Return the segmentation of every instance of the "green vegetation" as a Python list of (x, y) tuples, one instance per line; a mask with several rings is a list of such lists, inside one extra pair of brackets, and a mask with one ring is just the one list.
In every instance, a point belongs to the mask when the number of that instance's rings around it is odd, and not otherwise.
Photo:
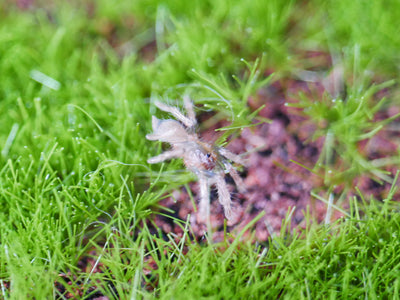
[[(395, 298), (399, 296), (400, 281), (399, 208), (395, 201), (397, 180), (384, 167), (398, 164), (400, 157), (394, 155), (382, 160), (371, 161), (356, 149), (359, 141), (370, 139), (395, 118), (376, 121), (376, 115), (385, 108), (398, 104), (399, 46), (398, 24), (400, 9), (399, 1), (282, 1), (241, 0), (228, 4), (223, 1), (107, 1), (103, 0), (34, 4), (26, 11), (7, 1), (0, 2), (0, 278), (0, 299), (90, 298), (99, 295), (123, 299), (175, 298), (184, 299), (309, 298)], [(283, 223), (281, 234), (267, 243), (257, 244), (254, 239), (226, 234), (226, 242), (220, 243), (194, 242), (188, 221), (173, 220), (182, 230), (184, 236), (164, 235), (160, 228), (155, 234), (148, 227), (157, 211), (157, 204), (168, 193), (192, 180), (179, 161), (150, 166), (145, 161), (161, 151), (161, 146), (146, 140), (145, 135), (151, 132), (151, 115), (158, 113), (152, 103), (156, 99), (173, 102), (187, 94), (206, 111), (215, 111), (213, 122), (224, 119), (230, 121), (218, 143), (224, 143), (227, 137), (257, 122), (268, 122), (247, 106), (248, 98), (273, 81), (290, 77), (309, 67), (310, 61), (302, 55), (307, 51), (319, 51), (341, 58), (345, 76), (346, 96), (337, 99), (326, 93), (321, 100), (304, 93), (293, 106), (304, 108), (304, 115), (317, 125), (314, 137), (328, 136), (317, 165), (309, 167), (317, 174), (322, 168), (326, 195), (337, 185), (344, 184), (354, 192), (351, 180), (359, 175), (394, 183), (387, 199), (377, 199), (363, 194), (350, 198), (350, 207), (343, 218), (328, 226), (317, 225), (310, 214), (306, 213), (307, 228), (303, 230), (290, 228), (290, 213)], [(383, 101), (379, 93), (383, 88), (387, 96)], [(245, 228), (252, 231), (255, 220)]]

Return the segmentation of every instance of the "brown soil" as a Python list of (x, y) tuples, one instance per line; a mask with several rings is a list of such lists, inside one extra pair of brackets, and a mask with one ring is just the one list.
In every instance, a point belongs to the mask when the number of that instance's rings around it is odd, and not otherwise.
[[(270, 124), (265, 123), (242, 131), (241, 135), (228, 145), (228, 149), (235, 153), (247, 153), (248, 164), (241, 174), (246, 185), (247, 193), (239, 194), (228, 176), (227, 181), (232, 183), (231, 188), (234, 205), (235, 219), (228, 222), (227, 230), (235, 235), (263, 210), (265, 214), (255, 225), (255, 239), (260, 242), (265, 242), (271, 234), (279, 234), (283, 220), (291, 212), (291, 228), (305, 226), (304, 212), (310, 210), (313, 221), (319, 223), (325, 221), (327, 209), (326, 204), (310, 196), (311, 191), (327, 191), (329, 187), (325, 186), (321, 178), (293, 161), (312, 169), (318, 159), (324, 142), (323, 138), (311, 141), (317, 125), (309, 121), (300, 110), (288, 107), (286, 102), (297, 102), (296, 95), (301, 91), (309, 94), (311, 89), (314, 96), (316, 92), (322, 94), (325, 90), (322, 82), (307, 84), (301, 80), (283, 79), (259, 91), (257, 95), (249, 99), (249, 107), (256, 109), (265, 103), (265, 108), (260, 111), (260, 115), (271, 120)], [(205, 224), (197, 222), (196, 212), (186, 190), (183, 188), (174, 192), (173, 196), (162, 200), (159, 204), (174, 211), (173, 216), (184, 221), (191, 214), (190, 222), (197, 240), (203, 239), (207, 229)], [(398, 139), (398, 132), (383, 130), (370, 141), (360, 141), (360, 151), (369, 159), (379, 158), (395, 154), (397, 147), (394, 138)], [(367, 200), (371, 195), (378, 199), (384, 199), (390, 188), (390, 184), (386, 183), (381, 184), (367, 176), (355, 177), (351, 185), (358, 187)], [(213, 191), (211, 197), (211, 220), (214, 241), (222, 241), (224, 237), (224, 219), (223, 210), (217, 199), (216, 191)], [(182, 229), (168, 217), (155, 215), (155, 223), (166, 234), (172, 232), (178, 235), (182, 234)], [(377, 120), (382, 120), (397, 113), (398, 109), (392, 107), (378, 114)], [(192, 183), (190, 187), (196, 199), (199, 191), (197, 183)], [(335, 209), (330, 219), (331, 222), (343, 215)], [(340, 185), (334, 191), (334, 196), (338, 197), (345, 187)], [(396, 168), (390, 167), (386, 169), (394, 176)], [(348, 197), (356, 195), (354, 188), (348, 192)], [(210, 132), (205, 132), (202, 136), (210, 136)], [(341, 204), (346, 208), (346, 201)]]

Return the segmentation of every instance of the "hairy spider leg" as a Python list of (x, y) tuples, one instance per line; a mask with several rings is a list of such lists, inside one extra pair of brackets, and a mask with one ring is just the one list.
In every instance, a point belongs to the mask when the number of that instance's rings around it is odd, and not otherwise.
[(219, 172), (221, 173), (217, 174), (215, 179), (216, 181), (217, 190), (218, 194), (218, 199), (221, 205), (223, 206), (225, 215), (229, 221), (232, 217), (231, 201), (231, 197), (225, 181), (223, 172)]
[(175, 149), (167, 151), (166, 151), (158, 155), (147, 160), (148, 163), (152, 164), (161, 162), (174, 158), (178, 158), (182, 156), (184, 152), (183, 149)]
[[(191, 119), (193, 118), (188, 117), (181, 113), (179, 109), (176, 107), (169, 106), (165, 104), (158, 101), (154, 101), (156, 102), (154, 104), (161, 110), (167, 112), (171, 114), (177, 119), (185, 125), (186, 127), (191, 128), (195, 127), (197, 123), (195, 118)], [(194, 112), (192, 113), (193, 112), (189, 113), (194, 115)]]
[(239, 175), (235, 168), (230, 164), (228, 163), (226, 163), (224, 164), (226, 169), (229, 173), (234, 181), (237, 187), (239, 192), (242, 193), (246, 192), (246, 190), (245, 185), (243, 180)]
[(195, 122), (193, 126), (197, 123), (195, 115), (193, 103), (190, 99), (189, 96), (185, 95), (183, 99), (185, 109), (187, 113), (189, 119)]
[(208, 217), (210, 216), (210, 200), (209, 196), (210, 194), (210, 186), (208, 177), (205, 174), (199, 173), (198, 176), (200, 188), (200, 192), (199, 213), (199, 220), (203, 222), (206, 222)]
[(241, 165), (245, 165), (245, 162), (240, 156), (233, 153), (226, 149), (222, 148), (218, 148), (218, 152), (223, 156), (229, 160), (230, 160), (236, 163)]

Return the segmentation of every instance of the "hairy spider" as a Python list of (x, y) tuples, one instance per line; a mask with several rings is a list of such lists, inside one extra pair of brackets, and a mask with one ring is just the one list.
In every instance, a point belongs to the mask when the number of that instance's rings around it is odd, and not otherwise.
[(215, 185), (217, 189), (219, 202), (223, 206), (225, 215), (227, 219), (232, 219), (232, 208), (231, 197), (225, 179), (225, 174), (229, 172), (240, 192), (244, 192), (244, 184), (241, 178), (229, 161), (244, 165), (242, 158), (224, 148), (220, 147), (201, 141), (195, 130), (197, 123), (192, 103), (188, 97), (184, 97), (184, 105), (187, 112), (187, 116), (181, 113), (179, 109), (157, 101), (154, 104), (161, 110), (172, 114), (177, 120), (170, 119), (162, 120), (152, 117), (152, 123), (153, 133), (146, 135), (146, 138), (150, 140), (158, 140), (162, 142), (166, 142), (171, 145), (171, 149), (149, 159), (148, 163), (158, 163), (173, 158), (182, 158), (186, 167), (198, 177), (200, 188), (199, 219), (203, 221), (207, 220), (210, 213), (210, 186)]

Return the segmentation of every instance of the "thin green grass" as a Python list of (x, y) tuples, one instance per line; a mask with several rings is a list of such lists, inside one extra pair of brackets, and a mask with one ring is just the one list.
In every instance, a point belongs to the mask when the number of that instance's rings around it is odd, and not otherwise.
[[(390, 118), (380, 121), (375, 121), (374, 117), (386, 100), (385, 98), (381, 99), (377, 102), (373, 97), (375, 93), (394, 84), (394, 80), (377, 85), (373, 85), (365, 91), (361, 89), (352, 88), (347, 93), (347, 97), (343, 98), (334, 98), (327, 93), (323, 95), (321, 100), (314, 99), (308, 96), (301, 94), (299, 103), (290, 105), (291, 106), (304, 109), (305, 113), (319, 126), (315, 132), (313, 137), (314, 141), (322, 136), (325, 139), (323, 148), (320, 156), (313, 170), (317, 174), (319, 169), (323, 169), (324, 182), (327, 186), (344, 182), (352, 183), (352, 179), (359, 175), (366, 174), (379, 180), (384, 180), (388, 182), (392, 182), (390, 178), (385, 171), (378, 167), (374, 160), (369, 160), (359, 151), (358, 146), (361, 141), (367, 141), (371, 139), (390, 122), (400, 116), (397, 114)], [(394, 164), (398, 158), (393, 158), (389, 163)]]
[[(298, 55), (298, 50), (343, 51), (345, 68), (367, 69), (385, 79), (397, 76), (397, 49), (400, 42), (395, 25), (397, 2), (388, 12), (382, 4), (367, 4), (360, 0), (350, 4), (346, 1), (310, 1), (307, 6), (295, 1), (238, 1), (228, 6), (225, 2), (137, 1), (50, 4), (24, 11), (7, 3), (0, 3), (0, 110), (2, 114), (0, 130), (0, 294), (2, 299), (63, 299), (68, 296), (82, 298), (100, 295), (121, 299), (178, 298), (198, 299), (281, 298), (392, 298), (398, 295), (400, 270), (398, 236), (400, 222), (397, 204), (390, 199), (395, 190), (385, 201), (376, 201), (367, 195), (352, 199), (347, 217), (328, 226), (318, 226), (306, 212), (307, 229), (289, 229), (290, 215), (283, 222), (282, 232), (267, 243), (258, 244), (251, 238), (244, 242), (238, 232), (235, 237), (227, 234), (223, 243), (195, 242), (188, 221), (172, 220), (183, 229), (180, 237), (149, 227), (159, 201), (169, 192), (192, 181), (178, 161), (151, 167), (145, 161), (162, 150), (145, 140), (145, 135), (151, 131), (152, 100), (178, 101), (186, 93), (205, 110), (216, 112), (212, 122), (224, 119), (232, 123), (223, 130), (219, 143), (223, 144), (228, 136), (265, 119), (258, 119), (246, 104), (249, 97), (256, 95), (258, 90), (287, 75), (304, 62)], [(353, 150), (357, 141), (369, 138), (382, 128), (372, 119), (379, 108), (371, 95), (378, 90), (365, 81), (362, 86), (350, 81), (348, 97), (332, 104), (328, 98), (312, 107), (315, 99), (303, 98), (303, 105), (312, 106), (309, 116), (316, 121), (328, 121), (329, 126), (318, 131), (319, 136), (333, 133), (333, 145), (327, 145), (320, 161), (325, 171), (332, 167), (331, 147), (342, 154), (344, 167), (336, 170), (339, 180), (381, 169), (385, 161), (367, 161)], [(394, 85), (386, 102), (397, 103), (398, 86)], [(315, 12), (314, 17), (299, 19), (309, 11)], [(265, 69), (272, 69), (278, 73), (269, 78)], [(387, 158), (390, 164), (399, 160), (398, 156)], [(372, 23), (379, 24), (378, 31), (371, 30)], [(328, 195), (333, 182), (326, 182)]]

